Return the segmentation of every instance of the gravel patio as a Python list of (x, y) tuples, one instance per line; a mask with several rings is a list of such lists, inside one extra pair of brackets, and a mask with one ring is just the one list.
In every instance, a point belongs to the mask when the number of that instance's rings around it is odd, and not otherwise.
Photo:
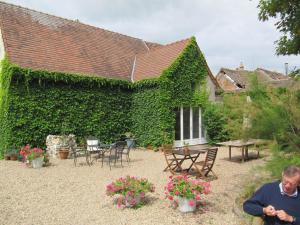
[[(225, 225), (237, 225), (242, 223), (239, 218), (233, 211), (234, 201), (239, 194), (243, 186), (251, 175), (252, 167), (264, 164), (264, 159), (251, 160), (245, 163), (233, 162), (228, 161), (228, 150), (220, 147), (214, 169), (218, 176), (217, 180), (211, 181), (212, 193), (203, 197), (201, 204), (194, 213), (183, 214), (169, 207), (169, 201), (164, 198), (163, 188), (168, 179), (169, 172), (163, 172), (165, 161), (161, 152), (155, 152), (148, 150), (135, 150), (131, 152), (131, 161), (130, 166), (125, 162), (123, 167), (113, 167), (111, 171), (106, 163), (102, 169), (100, 161), (90, 167), (84, 164), (74, 167), (73, 160), (51, 160), (52, 165), (41, 169), (34, 169), (26, 168), (21, 162), (0, 160), (0, 224), (17, 225), (43, 224), (47, 225), (102, 224), (131, 225), (138, 224), (153, 225), (160, 224), (169, 225), (173, 224), (184, 225), (202, 224)], [(128, 175), (148, 178), (150, 182), (154, 183), (156, 190), (153, 194), (148, 194), (149, 203), (139, 209), (117, 209), (111, 197), (106, 196), (105, 191), (106, 185), (117, 178)], [(237, 150), (233, 150), (233, 155), (238, 155)], [(199, 157), (204, 158), (204, 154)]]

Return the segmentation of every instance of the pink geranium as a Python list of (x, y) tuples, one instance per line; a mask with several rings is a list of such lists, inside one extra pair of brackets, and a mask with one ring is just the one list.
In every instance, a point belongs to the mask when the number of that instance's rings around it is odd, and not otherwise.
[[(168, 199), (172, 202), (176, 201), (177, 203), (178, 198), (185, 198), (190, 200), (189, 202), (190, 206), (194, 206), (195, 202), (194, 200), (198, 201), (201, 200), (201, 194), (206, 194), (210, 193), (211, 189), (210, 183), (208, 182), (203, 181), (195, 179), (191, 179), (186, 176), (182, 175), (178, 176), (170, 176), (167, 184), (165, 187), (165, 194)], [(173, 204), (171, 205), (175, 205), (177, 204)]]
[(36, 148), (29, 148), (31, 147), (27, 144), (26, 146), (22, 146), (20, 150), (20, 155), (22, 155), (24, 159), (24, 160), (28, 160), (31, 161), (35, 159), (40, 157), (44, 157), (45, 151), (43, 149), (35, 147)]
[(190, 200), (188, 204), (192, 207), (195, 205), (195, 201), (194, 200)]
[(125, 176), (127, 177), (122, 177), (111, 183), (106, 186), (106, 194), (109, 196), (119, 195), (119, 197), (117, 201), (117, 204), (118, 208), (130, 207), (137, 208), (142, 206), (144, 202), (145, 194), (148, 192), (154, 192), (154, 185), (144, 178), (139, 178), (131, 176)]

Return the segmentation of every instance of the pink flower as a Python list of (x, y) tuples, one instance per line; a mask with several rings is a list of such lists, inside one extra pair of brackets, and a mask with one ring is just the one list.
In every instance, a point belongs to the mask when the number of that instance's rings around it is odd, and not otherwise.
[(166, 198), (170, 199), (172, 201), (176, 200), (173, 198), (179, 196), (190, 198), (188, 199), (194, 199), (190, 201), (189, 200), (189, 204), (193, 206), (195, 205), (195, 202), (201, 200), (201, 194), (206, 194), (210, 193), (210, 187), (211, 187), (209, 182), (204, 182), (200, 180), (192, 179), (189, 178), (185, 175), (182, 175), (178, 176), (171, 176), (169, 180), (169, 181), (165, 187), (165, 192)]
[(195, 204), (195, 201), (194, 200), (191, 200), (190, 199), (189, 204), (192, 208)]

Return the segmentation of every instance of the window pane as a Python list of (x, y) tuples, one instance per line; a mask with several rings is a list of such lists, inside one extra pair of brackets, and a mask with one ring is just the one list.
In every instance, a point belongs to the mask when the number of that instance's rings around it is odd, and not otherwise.
[(204, 138), (205, 138), (205, 126), (202, 111), (201, 113), (201, 137)]
[(190, 139), (190, 108), (183, 108), (183, 134), (184, 132), (183, 137), (184, 135), (183, 139)]
[(199, 108), (193, 108), (193, 138), (199, 138)]
[(175, 109), (175, 115), (176, 119), (175, 128), (175, 140), (181, 140), (180, 137), (180, 108), (176, 108), (178, 109)]

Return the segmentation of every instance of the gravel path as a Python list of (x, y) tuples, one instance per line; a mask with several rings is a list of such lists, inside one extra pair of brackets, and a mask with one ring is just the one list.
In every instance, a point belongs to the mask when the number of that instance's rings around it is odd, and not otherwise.
[[(233, 212), (234, 201), (241, 191), (242, 186), (252, 174), (251, 169), (255, 166), (264, 164), (263, 159), (253, 160), (244, 163), (228, 162), (228, 149), (220, 148), (214, 170), (218, 174), (218, 179), (211, 182), (212, 188), (212, 193), (204, 197), (202, 202), (195, 213), (183, 214), (169, 207), (169, 201), (164, 199), (163, 188), (167, 181), (170, 174), (162, 171), (165, 166), (165, 161), (161, 152), (153, 152), (149, 150), (136, 150), (131, 152), (131, 162), (129, 166), (125, 162), (123, 167), (113, 167), (111, 171), (106, 163), (102, 169), (99, 161), (90, 167), (84, 164), (82, 159), (82, 165), (74, 167), (73, 160), (51, 160), (52, 165), (41, 169), (32, 169), (24, 167), (22, 163), (14, 161), (0, 161), (0, 225), (59, 225), (87, 225), (91, 224), (120, 225), (129, 225), (140, 224), (154, 225), (158, 224), (167, 225), (176, 224), (181, 225), (208, 224), (221, 225), (237, 225), (242, 223)], [(113, 203), (113, 199), (105, 195), (105, 189), (107, 184), (121, 176), (130, 175), (148, 178), (150, 182), (154, 183), (156, 190), (153, 194), (148, 194), (149, 200), (148, 204), (139, 209), (117, 209)], [(233, 150), (233, 155), (239, 155), (238, 150)], [(204, 158), (204, 154), (199, 157)]]

